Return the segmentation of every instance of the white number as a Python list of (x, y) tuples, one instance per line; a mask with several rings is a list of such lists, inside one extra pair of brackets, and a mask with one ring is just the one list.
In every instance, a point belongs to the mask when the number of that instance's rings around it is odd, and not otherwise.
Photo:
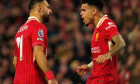
[(20, 61), (24, 60), (23, 59), (22, 54), (22, 49), (23, 39), (23, 35), (20, 36), (22, 37), (17, 37), (16, 40), (18, 48), (20, 48)]

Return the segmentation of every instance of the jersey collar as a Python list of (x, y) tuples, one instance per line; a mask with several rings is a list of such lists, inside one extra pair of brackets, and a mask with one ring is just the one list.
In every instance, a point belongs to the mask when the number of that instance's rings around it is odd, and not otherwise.
[(96, 27), (96, 28), (100, 28), (99, 27), (104, 21), (104, 20), (108, 18), (107, 15), (104, 15), (99, 21)]
[(27, 22), (31, 20), (35, 20), (39, 22), (40, 22), (37, 17), (33, 16), (32, 16), (28, 18)]

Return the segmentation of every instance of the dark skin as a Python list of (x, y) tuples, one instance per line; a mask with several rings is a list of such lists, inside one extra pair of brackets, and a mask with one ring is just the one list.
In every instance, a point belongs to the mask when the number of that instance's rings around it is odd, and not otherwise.
[[(35, 55), (36, 60), (39, 66), (44, 73), (45, 73), (50, 70), (49, 66), (47, 62), (46, 56), (44, 52), (44, 47), (40, 45), (37, 45), (33, 47), (33, 51)], [(16, 68), (17, 59), (16, 55), (15, 57), (14, 55), (14, 62), (13, 63), (15, 66)], [(55, 81), (55, 79), (50, 79), (55, 82), (48, 81), (49, 82), (51, 82), (48, 84), (55, 84), (56, 83), (57, 84)], [(47, 76), (46, 79), (47, 80)]]
[[(83, 19), (83, 22), (87, 25), (92, 23), (92, 25), (93, 23), (96, 27), (98, 23), (103, 16), (103, 15), (102, 11), (98, 10), (98, 8), (96, 6), (92, 5), (88, 5), (88, 3), (84, 3), (83, 5), (82, 3), (81, 10), (82, 10), (80, 14)], [(119, 33), (118, 35), (114, 35), (112, 38), (112, 40), (115, 44), (112, 49), (113, 50), (111, 50), (105, 54), (101, 55), (100, 55), (96, 58), (92, 59), (94, 60), (98, 63), (97, 64), (101, 65), (102, 64), (106, 61), (111, 59), (111, 56), (113, 56), (117, 54), (118, 52), (119, 54), (119, 51), (123, 49), (125, 46), (126, 45), (121, 35)], [(89, 63), (91, 64), (90, 66), (86, 65), (78, 66), (77, 68), (77, 72), (78, 74), (83, 76), (87, 73), (91, 71), (91, 70), (94, 66), (93, 65), (93, 61)]]
[[(52, 12), (50, 8), (49, 9), (49, 5), (47, 1), (45, 0), (44, 1), (36, 3), (33, 8), (32, 8), (30, 12), (30, 16), (34, 16), (34, 17), (38, 18), (38, 19), (40, 23), (44, 23), (47, 21), (45, 21), (49, 16)], [(44, 47), (40, 45), (37, 45), (33, 47), (33, 52), (35, 55), (35, 59), (38, 64), (40, 68), (44, 73), (44, 74), (50, 70), (49, 66), (48, 65), (46, 56), (44, 52)], [(51, 79), (47, 81), (48, 83), (49, 84), (57, 84), (59, 83), (55, 80), (57, 79)], [(15, 55), (14, 57), (14, 62), (13, 62), (16, 67), (17, 60), (17, 58)], [(47, 80), (47, 77), (46, 78)]]
[(42, 71), (45, 73), (50, 70), (50, 69), (47, 62), (46, 55), (44, 53), (44, 48), (42, 46), (38, 45), (37, 45), (33, 47), (33, 52), (35, 53), (35, 57), (38, 64)]
[[(102, 64), (106, 61), (110, 59), (112, 55), (113, 57), (115, 55), (122, 50), (126, 45), (121, 35), (119, 33), (118, 35), (114, 35), (112, 38), (112, 40), (115, 44), (113, 48), (111, 49), (113, 50), (111, 50), (107, 53), (103, 55), (97, 56), (99, 57), (92, 60), (96, 60), (97, 64), (101, 65)], [(83, 76), (87, 73), (91, 71), (92, 68), (87, 65), (81, 65), (83, 66), (78, 67), (80, 66), (76, 67), (79, 69), (77, 69), (77, 73), (82, 76)]]
[[(36, 60), (39, 66), (44, 73), (48, 72), (50, 70), (49, 66), (47, 62), (46, 56), (44, 52), (44, 47), (40, 45), (37, 45), (33, 47), (33, 51), (35, 55)], [(48, 84), (58, 84), (55, 80), (57, 79), (51, 79), (51, 81), (48, 81)], [(47, 78), (46, 76), (46, 80), (49, 80)]]
[(97, 64), (101, 64), (100, 65), (104, 63), (106, 61), (110, 59), (112, 55), (113, 56), (116, 55), (119, 51), (120, 53), (120, 49), (121, 51), (125, 46), (126, 45), (121, 35), (114, 35), (112, 38), (112, 40), (115, 44), (115, 46), (107, 53), (103, 55), (99, 55), (98, 58), (93, 59), (96, 60)]

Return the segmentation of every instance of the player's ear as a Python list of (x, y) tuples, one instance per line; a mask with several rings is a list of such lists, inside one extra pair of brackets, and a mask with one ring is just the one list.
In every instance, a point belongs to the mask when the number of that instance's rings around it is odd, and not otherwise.
[(39, 3), (37, 6), (38, 13), (39, 12), (43, 11), (42, 10), (42, 7)]
[(93, 15), (95, 15), (97, 10), (95, 7), (93, 10)]

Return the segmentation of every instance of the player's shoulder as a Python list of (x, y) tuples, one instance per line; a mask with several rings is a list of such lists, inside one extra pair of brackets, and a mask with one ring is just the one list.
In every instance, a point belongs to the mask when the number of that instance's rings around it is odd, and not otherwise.
[(104, 25), (108, 26), (112, 25), (116, 25), (114, 21), (108, 18), (104, 21)]
[(38, 34), (42, 35), (44, 34), (42, 33), (47, 34), (47, 29), (45, 25), (35, 20), (31, 21), (29, 23), (31, 26), (30, 25), (31, 29), (30, 27), (31, 34), (38, 32)]
[(19, 34), (26, 31), (28, 28), (29, 27), (25, 24), (27, 23), (24, 24), (18, 29), (17, 34)]
[(31, 20), (33, 21), (29, 21), (27, 24), (32, 27), (37, 28), (46, 28), (45, 25), (35, 20)]
[(104, 22), (104, 29), (107, 30), (113, 27), (117, 28), (117, 27), (114, 21), (108, 18), (108, 20), (107, 18)]

